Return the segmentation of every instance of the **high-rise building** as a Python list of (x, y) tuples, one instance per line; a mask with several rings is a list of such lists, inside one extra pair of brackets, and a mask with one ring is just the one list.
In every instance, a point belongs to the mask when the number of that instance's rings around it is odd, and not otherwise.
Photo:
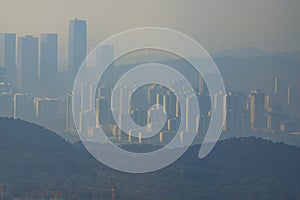
[(230, 92), (228, 93), (227, 93), (225, 98), (226, 102), (226, 120), (224, 126), (224, 131), (226, 131), (231, 134), (235, 136), (243, 136), (246, 131), (250, 127), (246, 125), (249, 124), (249, 119), (247, 118), (246, 103), (247, 100), (246, 95), (244, 92)]
[(0, 116), (3, 117), (13, 117), (13, 94), (7, 93), (0, 93)]
[(20, 119), (28, 121), (33, 121), (34, 111), (34, 102), (32, 98), (28, 94), (24, 94), (18, 93), (14, 95), (13, 101), (14, 105), (14, 116), (13, 114), (14, 119)]
[(35, 121), (39, 124), (47, 128), (54, 129), (56, 129), (58, 124), (59, 124), (58, 119), (58, 101), (57, 99), (45, 98), (41, 98), (37, 97), (34, 99), (35, 113)]
[(40, 56), (39, 75), (40, 87), (46, 91), (54, 91), (57, 87), (57, 68), (58, 46), (58, 35), (56, 34), (41, 34), (40, 37)]
[(269, 130), (276, 131), (280, 131), (281, 127), (281, 123), (287, 121), (289, 119), (289, 115), (288, 114), (283, 112), (282, 109), (282, 107), (278, 104), (274, 104), (268, 109), (267, 120), (267, 127)]
[(198, 84), (198, 94), (202, 94), (204, 92), (205, 82), (202, 76), (200, 75), (199, 74), (198, 81), (199, 81)]
[(75, 130), (75, 126), (74, 121), (72, 110), (72, 96), (73, 98), (72, 94), (68, 94), (66, 98), (66, 130), (70, 131), (74, 131)]
[(288, 98), (288, 87), (287, 80), (285, 78), (281, 77), (276, 77), (275, 80), (274, 87), (274, 91), (276, 103), (280, 104), (284, 109), (287, 104)]
[(16, 86), (17, 75), (16, 68), (16, 34), (8, 33), (0, 33), (0, 66), (5, 67), (6, 69), (7, 75), (8, 73), (7, 81), (14, 86)]
[(69, 70), (73, 72), (75, 76), (81, 64), (85, 58), (86, 56), (87, 36), (86, 25), (86, 21), (82, 20), (74, 19), (75, 20), (70, 20), (69, 25), (69, 29), (68, 54), (68, 58)]
[(99, 48), (97, 48), (96, 57), (96, 62), (97, 66), (101, 66), (103, 67), (111, 63), (109, 63), (109, 62), (114, 59), (114, 50), (113, 46), (109, 45), (104, 45)]
[(267, 124), (266, 123), (266, 94), (258, 90), (255, 90), (250, 93), (250, 127), (253, 129), (259, 129), (266, 128)]
[(300, 109), (300, 97), (299, 88), (295, 85), (290, 85), (288, 88), (288, 98), (287, 100), (289, 111), (296, 112), (294, 111), (299, 111)]
[(33, 91), (37, 89), (38, 83), (38, 38), (37, 38), (30, 35), (27, 36), (18, 38), (18, 70), (18, 88), (22, 90), (23, 91)]
[(7, 75), (6, 68), (1, 66), (0, 67), (0, 83), (6, 83), (7, 79)]

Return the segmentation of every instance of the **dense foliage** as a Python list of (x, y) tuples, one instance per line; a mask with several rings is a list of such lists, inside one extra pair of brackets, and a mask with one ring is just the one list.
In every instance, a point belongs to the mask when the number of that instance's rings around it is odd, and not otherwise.
[[(211, 153), (205, 158), (200, 161), (197, 157), (199, 146), (192, 146), (180, 159), (170, 166), (157, 172), (145, 174), (128, 174), (115, 171), (104, 166), (90, 156), (80, 144), (69, 144), (56, 134), (43, 128), (23, 121), (10, 119), (0, 119), (0, 181), (6, 182), (5, 192), (11, 196), (21, 196), (21, 192), (36, 191), (40, 192), (49, 191), (57, 191), (64, 194), (80, 194), (81, 199), (88, 199), (100, 195), (102, 199), (111, 199), (111, 191), (92, 192), (82, 191), (81, 186), (91, 186), (100, 188), (110, 188), (114, 185), (116, 189), (116, 199), (132, 200), (141, 199), (183, 199), (187, 200), (204, 199), (300, 199), (300, 149), (295, 147), (280, 143), (275, 144), (269, 141), (255, 138), (234, 138), (219, 142)], [(125, 148), (149, 148), (149, 146), (144, 147), (133, 145)]]

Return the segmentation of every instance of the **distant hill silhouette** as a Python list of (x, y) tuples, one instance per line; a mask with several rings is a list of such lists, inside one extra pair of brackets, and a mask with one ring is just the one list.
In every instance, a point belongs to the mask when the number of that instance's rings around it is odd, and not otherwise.
[(215, 57), (255, 57), (267, 55), (266, 53), (257, 48), (251, 47), (247, 47), (249, 48), (232, 49), (228, 49), (214, 53), (212, 56)]
[[(87, 185), (97, 187), (110, 187), (115, 184), (116, 190), (116, 199), (130, 200), (141, 199), (183, 199), (188, 200), (203, 199), (300, 199), (300, 149), (296, 147), (255, 138), (230, 139), (219, 142), (208, 156), (200, 161), (197, 156), (200, 145), (193, 146), (177, 161), (168, 167), (156, 172), (145, 174), (130, 174), (117, 172), (104, 166), (90, 156), (80, 144), (72, 145), (63, 140), (60, 136), (39, 126), (18, 120), (0, 118), (0, 180), (8, 184), (6, 191), (15, 197), (26, 191), (58, 191), (65, 194), (74, 193), (80, 193), (81, 199), (91, 199), (91, 195), (80, 190), (80, 185)], [(99, 199), (110, 199), (110, 191), (101, 192)], [(137, 148), (137, 146), (127, 146), (126, 148)]]

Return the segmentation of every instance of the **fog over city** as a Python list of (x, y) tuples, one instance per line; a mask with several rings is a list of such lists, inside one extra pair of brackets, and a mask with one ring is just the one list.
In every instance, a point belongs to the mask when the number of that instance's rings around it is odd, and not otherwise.
[(0, 0), (0, 200), (24, 199), (113, 199), (187, 199), (299, 199), (300, 135), (300, 22), (300, 0), (239, 0), (217, 1), (191, 0), (187, 1), (173, 0), (156, 1), (136, 0), (125, 1), (33, 0), (22, 1), (12, 0)]

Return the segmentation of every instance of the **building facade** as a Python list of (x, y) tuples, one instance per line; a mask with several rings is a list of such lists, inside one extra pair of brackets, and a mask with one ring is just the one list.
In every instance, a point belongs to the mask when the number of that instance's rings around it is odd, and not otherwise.
[(18, 57), (17, 61), (18, 67), (18, 88), (23, 91), (28, 92), (30, 92), (35, 91), (38, 87), (38, 38), (37, 38), (30, 35), (27, 36), (18, 38)]
[(68, 54), (68, 58), (69, 70), (73, 72), (75, 76), (81, 64), (85, 58), (86, 56), (87, 36), (86, 25), (86, 21), (82, 20), (74, 19), (75, 20), (70, 20), (69, 25), (69, 29)]
[(56, 34), (41, 34), (40, 37), (40, 58), (39, 73), (39, 77), (40, 87), (46, 91), (54, 91), (57, 87), (57, 71), (58, 49), (58, 35)]

